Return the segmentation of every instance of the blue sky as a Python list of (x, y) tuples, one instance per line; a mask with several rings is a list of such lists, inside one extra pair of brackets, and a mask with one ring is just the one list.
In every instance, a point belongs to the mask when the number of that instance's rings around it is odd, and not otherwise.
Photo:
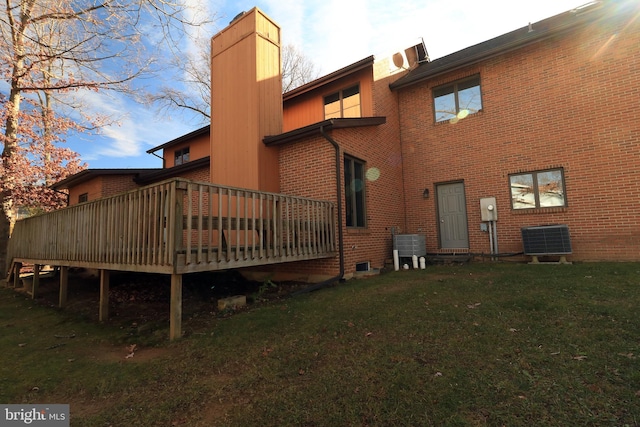
[[(231, 19), (239, 13), (257, 6), (281, 26), (283, 44), (294, 44), (314, 62), (322, 76), (371, 55), (384, 57), (417, 43), (423, 38), (431, 58), (435, 59), (526, 25), (585, 4), (587, 0), (398, 0), (394, 2), (386, 0), (210, 0), (206, 5), (216, 20), (211, 35), (227, 26)], [(120, 94), (92, 93), (85, 100), (92, 110), (118, 116), (118, 124), (105, 128), (100, 136), (84, 136), (69, 138), (68, 146), (78, 152), (90, 168), (138, 168), (161, 167), (161, 160), (145, 152), (149, 149), (198, 128), (204, 124), (178, 112), (161, 116), (152, 108), (138, 104)], [(201, 5), (203, 0), (189, 0)], [(185, 46), (185, 52), (193, 47)]]

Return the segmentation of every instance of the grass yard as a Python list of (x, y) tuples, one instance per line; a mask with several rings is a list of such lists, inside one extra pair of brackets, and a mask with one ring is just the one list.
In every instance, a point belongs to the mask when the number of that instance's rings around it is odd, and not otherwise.
[[(72, 426), (506, 426), (640, 426), (640, 263), (602, 263), (565, 265), (477, 264), (456, 266), (429, 266), (425, 271), (401, 271), (367, 279), (350, 281), (309, 294), (256, 303), (232, 315), (216, 312), (213, 304), (185, 313), (184, 326), (190, 335), (174, 344), (166, 341), (168, 309), (146, 328), (133, 328), (115, 318), (102, 326), (81, 310), (68, 309), (61, 311), (6, 288), (0, 288), (0, 403), (70, 403)], [(97, 312), (97, 293), (89, 307)]]

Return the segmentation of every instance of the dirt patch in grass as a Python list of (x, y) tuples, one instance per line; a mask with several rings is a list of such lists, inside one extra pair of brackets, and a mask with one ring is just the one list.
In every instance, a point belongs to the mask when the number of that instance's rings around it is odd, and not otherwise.
[[(185, 335), (202, 332), (209, 324), (212, 318), (228, 316), (238, 309), (218, 310), (217, 303), (219, 299), (239, 295), (246, 295), (248, 306), (239, 310), (245, 310), (257, 304), (289, 297), (293, 293), (305, 288), (308, 284), (296, 282), (264, 283), (247, 280), (236, 272), (191, 274), (184, 276), (182, 301), (183, 327)], [(108, 324), (118, 326), (123, 332), (123, 340), (132, 343), (126, 336), (156, 335), (152, 342), (156, 343), (165, 339), (169, 321), (170, 297), (170, 278), (166, 275), (126, 273), (117, 273), (113, 272), (110, 279)], [(99, 277), (93, 272), (80, 269), (70, 271), (69, 276), (67, 303), (62, 310), (69, 315), (77, 316), (87, 321), (98, 323), (99, 311)], [(40, 304), (57, 309), (59, 302), (59, 277), (54, 274), (48, 274), (40, 280), (35, 301)], [(17, 288), (16, 291), (31, 296), (32, 286), (29, 279), (23, 279), (23, 288)], [(122, 349), (117, 349), (106, 353), (115, 355)]]

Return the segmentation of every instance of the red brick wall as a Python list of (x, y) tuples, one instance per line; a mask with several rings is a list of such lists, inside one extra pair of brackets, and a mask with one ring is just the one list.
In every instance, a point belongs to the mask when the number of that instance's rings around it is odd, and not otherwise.
[(116, 175), (106, 176), (103, 178), (102, 195), (101, 197), (106, 197), (125, 192), (140, 187), (133, 181), (136, 175), (132, 174), (130, 175)]
[[(372, 268), (382, 267), (386, 259), (391, 258), (392, 248), (391, 238), (392, 228), (402, 229), (404, 225), (401, 155), (398, 137), (398, 120), (394, 117), (396, 98), (388, 89), (388, 82), (379, 81), (373, 86), (377, 88), (376, 108), (388, 114), (386, 125), (336, 130), (329, 134), (341, 147), (340, 168), (340, 181), (342, 197), (344, 201), (344, 153), (365, 162), (367, 171), (375, 171), (365, 183), (367, 227), (360, 229), (343, 227), (344, 239), (345, 272), (347, 276), (353, 273), (357, 262), (370, 262)], [(280, 152), (280, 185), (282, 193), (333, 201), (337, 205), (335, 148), (323, 137), (319, 136), (281, 147)], [(334, 275), (339, 272), (339, 258), (278, 266), (278, 271), (304, 271), (317, 274), (324, 273)], [(346, 223), (344, 211), (341, 224)]]
[(194, 170), (191, 170), (181, 174), (179, 178), (183, 178), (195, 181), (204, 182), (209, 182), (210, 174), (208, 165)]
[[(640, 21), (626, 27), (627, 19), (611, 25), (594, 24), (562, 38), (556, 38), (487, 60), (480, 64), (399, 91), (405, 174), (407, 233), (426, 233), (428, 251), (438, 251), (436, 183), (464, 180), (471, 252), (489, 252), (489, 234), (480, 231), (479, 198), (493, 196), (497, 199), (499, 248), (501, 252), (522, 252), (520, 228), (524, 226), (565, 223), (569, 226), (573, 248), (572, 260), (640, 260), (640, 126), (635, 113), (640, 97)], [(567, 207), (535, 210), (512, 210), (510, 201), (509, 173), (533, 170), (564, 167)], [(452, 124), (433, 122), (432, 87), (476, 73), (480, 73), (483, 105), (483, 111)], [(428, 187), (434, 196), (424, 200), (421, 192)]]

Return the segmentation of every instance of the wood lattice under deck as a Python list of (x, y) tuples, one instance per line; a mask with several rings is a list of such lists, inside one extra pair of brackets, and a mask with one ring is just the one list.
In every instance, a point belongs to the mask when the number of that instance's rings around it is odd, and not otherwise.
[[(101, 321), (106, 318), (109, 270), (171, 274), (172, 278), (171, 339), (180, 336), (180, 323), (182, 274), (332, 257), (336, 255), (336, 215), (333, 203), (277, 194), (178, 179), (173, 179), (124, 193), (21, 220), (16, 223), (8, 248), (8, 257), (11, 267), (9, 273), (17, 277), (22, 263), (64, 267), (81, 267), (101, 270)], [(63, 287), (66, 294), (66, 285), (61, 282), (61, 306)]]

